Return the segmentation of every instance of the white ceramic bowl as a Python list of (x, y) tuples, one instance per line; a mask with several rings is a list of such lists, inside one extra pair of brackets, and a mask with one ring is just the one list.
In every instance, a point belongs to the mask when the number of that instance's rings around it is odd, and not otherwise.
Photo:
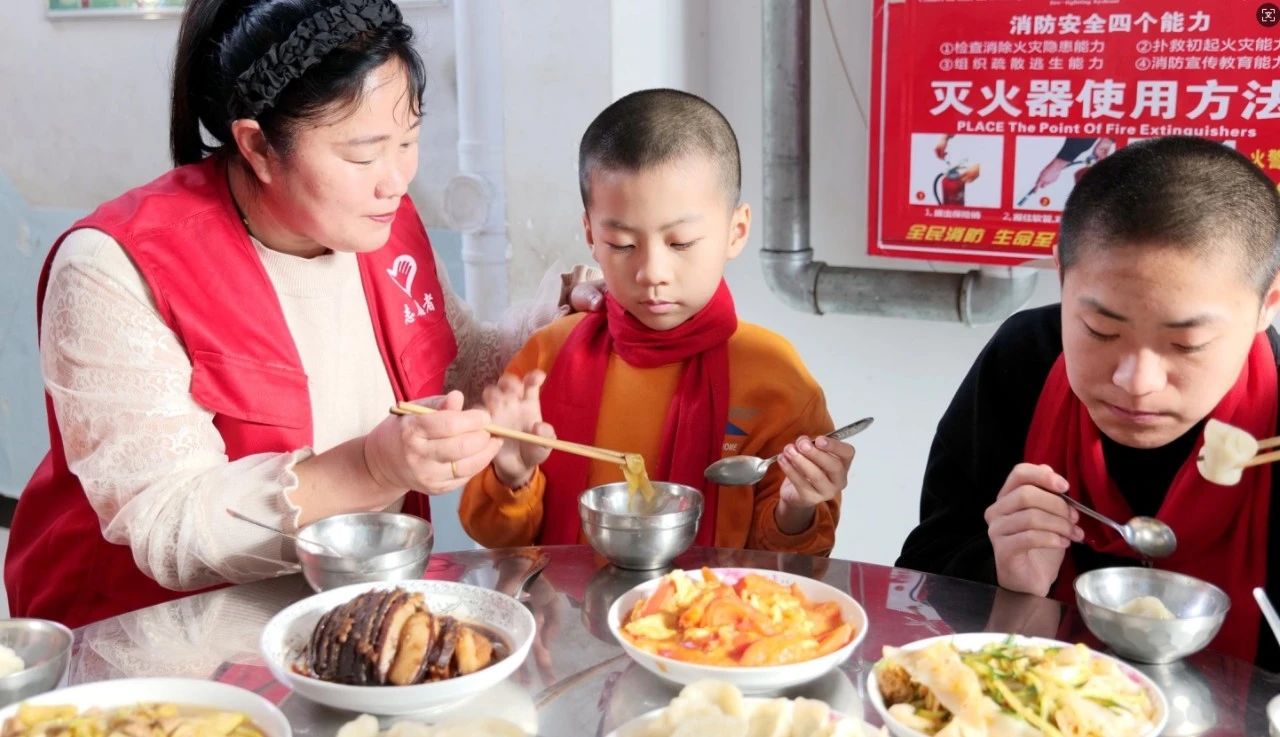
[[(335, 708), (386, 715), (411, 714), (443, 708), (480, 693), (502, 681), (519, 668), (527, 656), (534, 638), (535, 622), (529, 610), (510, 596), (472, 585), (443, 581), (416, 580), (358, 584), (319, 593), (287, 607), (269, 621), (261, 636), (261, 651), (274, 676), (304, 698)], [(295, 671), (317, 622), (324, 613), (366, 591), (397, 588), (423, 594), (428, 608), (433, 613), (450, 615), (462, 621), (481, 624), (501, 634), (511, 647), (510, 655), (496, 663), (472, 674), (435, 682), (406, 686), (358, 686), (326, 682)]]
[[(651, 722), (660, 718), (668, 707), (663, 707), (648, 712), (631, 720), (609, 733), (604, 737), (628, 737), (634, 735), (647, 733), (646, 726)], [(743, 703), (748, 713), (758, 705), (772, 699), (757, 697), (747, 697), (743, 699)], [(829, 723), (833, 724), (843, 719), (852, 719), (832, 709), (829, 718)], [(869, 730), (865, 732), (869, 735), (874, 734)]]
[(21, 703), (40, 705), (67, 705), (79, 708), (131, 706), (140, 703), (171, 703), (183, 707), (240, 712), (247, 716), (269, 737), (291, 737), (292, 733), (287, 719), (275, 705), (258, 695), (243, 688), (213, 681), (175, 678), (133, 678), (86, 683), (40, 694), (0, 710), (0, 724), (15, 715)]
[[(902, 650), (918, 650), (939, 641), (952, 641), (960, 651), (977, 650), (994, 642), (1003, 642), (1012, 636), (1017, 644), (1036, 645), (1047, 647), (1073, 647), (1070, 643), (1045, 638), (1027, 637), (1005, 633), (965, 633), (927, 638), (902, 646)], [(1161, 690), (1151, 679), (1125, 662), (1093, 650), (1095, 656), (1115, 662), (1123, 672), (1144, 688), (1155, 706), (1155, 726), (1142, 737), (1156, 737), (1162, 733), (1168, 720), (1168, 704)], [(879, 690), (876, 673), (873, 668), (867, 676), (867, 697), (885, 725), (894, 737), (929, 737), (926, 734), (903, 725), (890, 715)]]
[[(629, 723), (641, 716), (667, 706), (679, 691), (676, 686), (654, 675), (636, 663), (630, 663), (601, 693), (602, 716), (605, 727), (616, 728)], [(810, 682), (770, 694), (768, 698), (782, 697), (791, 698), (801, 697), (822, 701), (835, 711), (845, 714), (861, 715), (865, 712), (859, 690), (850, 676), (837, 668)]]
[(1280, 696), (1276, 696), (1269, 701), (1267, 707), (1267, 712), (1269, 727), (1269, 733), (1270, 737), (1280, 737)]
[[(843, 620), (853, 624), (856, 632), (850, 642), (835, 652), (811, 660), (785, 665), (749, 667), (710, 666), (684, 662), (650, 653), (631, 644), (621, 631), (622, 620), (640, 600), (651, 594), (663, 579), (659, 578), (642, 583), (618, 598), (611, 607), (608, 616), (610, 630), (625, 651), (635, 662), (656, 675), (671, 682), (686, 685), (705, 678), (725, 681), (750, 694), (768, 693), (811, 681), (822, 676), (848, 659), (867, 635), (868, 620), (865, 611), (852, 597), (829, 585), (804, 576), (769, 570), (741, 568), (716, 568), (711, 570), (722, 580), (732, 585), (748, 573), (753, 573), (787, 586), (794, 583), (811, 602), (835, 601), (839, 604)], [(700, 577), (700, 571), (685, 571), (690, 577)]]

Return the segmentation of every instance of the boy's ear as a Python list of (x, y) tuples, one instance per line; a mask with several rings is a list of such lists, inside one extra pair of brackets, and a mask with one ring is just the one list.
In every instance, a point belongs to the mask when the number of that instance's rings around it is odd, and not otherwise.
[(749, 204), (741, 203), (735, 208), (731, 217), (730, 230), (730, 237), (727, 254), (729, 259), (736, 258), (744, 249), (749, 237), (751, 221), (751, 210)]
[(584, 232), (584, 236), (586, 244), (594, 259), (598, 262), (600, 260), (596, 257), (595, 248), (595, 242), (589, 215), (584, 209), (582, 217), (582, 221)]
[(594, 249), (594, 239), (591, 224), (588, 213), (584, 210), (582, 217), (582, 223), (584, 231), (584, 235), (585, 241), (589, 249)]
[(1262, 309), (1259, 316), (1259, 320), (1256, 330), (1261, 331), (1265, 330), (1273, 323), (1280, 311), (1280, 274), (1276, 274), (1263, 296), (1262, 303)]

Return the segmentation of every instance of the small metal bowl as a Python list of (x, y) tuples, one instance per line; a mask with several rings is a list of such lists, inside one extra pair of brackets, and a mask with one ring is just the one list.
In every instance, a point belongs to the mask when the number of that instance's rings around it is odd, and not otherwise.
[[(1123, 658), (1145, 663), (1170, 663), (1203, 649), (1220, 630), (1231, 603), (1229, 597), (1219, 588), (1209, 583), (1180, 573), (1139, 567), (1114, 567), (1091, 571), (1077, 577), (1074, 585), (1078, 607), (1089, 630)], [(1131, 600), (1141, 596), (1156, 596), (1176, 618), (1171, 620), (1122, 613), (1118, 610)]]
[(17, 618), (0, 620), (0, 644), (12, 649), (23, 661), (26, 667), (22, 670), (0, 678), (0, 706), (11, 704), (50, 690), (58, 686), (68, 669), (73, 639), (71, 631), (59, 623), (40, 619)]
[[(382, 512), (335, 515), (309, 524), (298, 531), (297, 553), (306, 580), (317, 592), (357, 583), (404, 580), (420, 578), (426, 568), (433, 545), (433, 530), (430, 523), (412, 515)], [(311, 543), (317, 542), (342, 554), (336, 556)]]
[(579, 498), (579, 511), (584, 533), (592, 547), (617, 567), (634, 570), (648, 570), (666, 567), (692, 544), (703, 509), (702, 492), (686, 485), (654, 481), (653, 485), (657, 494), (652, 502), (645, 502), (638, 492), (634, 493), (622, 482), (602, 485), (586, 490)]

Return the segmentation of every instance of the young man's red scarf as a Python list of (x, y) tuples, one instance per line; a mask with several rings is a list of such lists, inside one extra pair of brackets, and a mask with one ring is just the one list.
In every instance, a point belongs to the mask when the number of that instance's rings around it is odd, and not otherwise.
[[(1176, 475), (1156, 517), (1172, 527), (1179, 546), (1174, 556), (1154, 562), (1156, 568), (1180, 572), (1215, 584), (1226, 592), (1233, 602), (1224, 625), (1211, 647), (1249, 661), (1255, 658), (1261, 617), (1250, 592), (1266, 582), (1268, 518), (1271, 489), (1271, 465), (1247, 468), (1239, 485), (1226, 487), (1210, 483), (1200, 476), (1195, 462), (1204, 441), (1200, 439)], [(1064, 359), (1060, 355), (1050, 372), (1037, 405), (1025, 448), (1026, 461), (1049, 465), (1069, 481), (1069, 495), (1109, 517), (1124, 522), (1134, 514), (1107, 471), (1100, 432), (1068, 383)], [(1242, 429), (1260, 438), (1275, 434), (1277, 415), (1277, 362), (1265, 332), (1257, 335), (1237, 381), (1208, 416)], [(1099, 552), (1118, 556), (1137, 557), (1114, 531), (1083, 517), (1080, 524), (1086, 533), (1085, 543)], [(1061, 601), (1074, 602), (1073, 583), (1078, 572), (1069, 550), (1052, 593)]]

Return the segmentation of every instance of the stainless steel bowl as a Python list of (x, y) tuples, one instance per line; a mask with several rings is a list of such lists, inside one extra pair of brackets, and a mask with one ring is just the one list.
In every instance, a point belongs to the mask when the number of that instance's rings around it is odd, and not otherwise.
[[(1139, 567), (1114, 567), (1091, 571), (1077, 577), (1074, 585), (1078, 607), (1089, 630), (1123, 658), (1146, 663), (1169, 663), (1201, 650), (1213, 639), (1221, 627), (1231, 603), (1225, 592), (1210, 583), (1179, 573)], [(1118, 610), (1131, 600), (1140, 596), (1156, 596), (1176, 618), (1168, 620), (1122, 613)]]
[(0, 706), (7, 705), (53, 689), (59, 685), (68, 668), (73, 638), (71, 631), (59, 623), (38, 619), (0, 619), (0, 644), (12, 649), (23, 661), (26, 667), (20, 671), (0, 678)]
[[(420, 518), (405, 514), (376, 512), (342, 514), (316, 521), (298, 530), (297, 552), (305, 578), (316, 592), (356, 583), (413, 579), (420, 578), (425, 570), (433, 545), (433, 530), (430, 523)], [(310, 542), (318, 542), (343, 555), (331, 555)]]
[(658, 494), (651, 503), (645, 502), (639, 494), (630, 492), (626, 483), (606, 484), (588, 489), (579, 498), (579, 510), (584, 534), (593, 548), (618, 567), (635, 570), (648, 570), (666, 567), (690, 546), (695, 536), (703, 505), (702, 493), (692, 487), (671, 483), (654, 481), (653, 485)]

